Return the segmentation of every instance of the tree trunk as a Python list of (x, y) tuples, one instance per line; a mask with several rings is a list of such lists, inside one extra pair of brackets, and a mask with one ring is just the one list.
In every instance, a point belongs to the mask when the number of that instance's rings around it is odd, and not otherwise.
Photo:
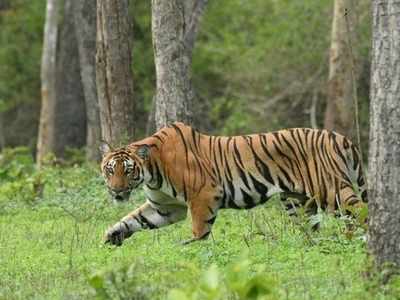
[(400, 138), (400, 21), (400, 10), (396, 1), (383, 1), (373, 0), (373, 37), (371, 83), (370, 147), (369, 158), (369, 195), (370, 200), (369, 207), (370, 211), (369, 222), (369, 248), (374, 256), (379, 267), (384, 267), (392, 264), (400, 268)]
[(59, 0), (47, 0), (46, 17), (44, 35), (41, 70), (41, 94), (42, 98), (37, 149), (37, 162), (39, 166), (45, 155), (53, 150), (54, 140), (53, 142), (54, 132), (54, 109), (56, 93), (55, 94), (56, 84), (56, 58), (58, 22)]
[(74, 20), (76, 36), (78, 43), (81, 75), (86, 107), (86, 117), (87, 121), (86, 128), (87, 133), (86, 140), (86, 155), (88, 160), (95, 161), (100, 159), (100, 155), (98, 148), (101, 138), (101, 129), (99, 107), (97, 96), (96, 75), (96, 62), (95, 58), (96, 48), (96, 0), (82, 0), (73, 2), (74, 8)]
[(97, 6), (97, 44), (96, 63), (97, 89), (99, 100), (102, 137), (104, 140), (112, 144), (116, 144), (130, 140), (134, 137), (134, 116), (135, 106), (133, 94), (132, 54), (132, 45), (133, 32), (128, 11), (128, 0), (121, 0), (119, 1), (98, 1)]
[(156, 96), (153, 96), (152, 100), (152, 104), (150, 112), (149, 112), (147, 121), (146, 126), (146, 134), (147, 136), (151, 135), (156, 131), (155, 114), (156, 107), (157, 103), (156, 100)]
[(64, 0), (63, 22), (61, 28), (57, 57), (56, 90), (55, 118), (54, 141), (54, 152), (59, 157), (64, 157), (66, 147), (75, 148), (79, 148), (84, 146), (86, 142), (86, 118), (85, 103), (82, 84), (81, 80), (78, 47), (75, 31), (74, 20), (74, 12), (72, 4), (73, 0)]
[(168, 123), (175, 121), (181, 121), (190, 124), (192, 119), (192, 113), (191, 108), (194, 96), (190, 75), (190, 58), (185, 48), (184, 40), (185, 36), (185, 25), (184, 4), (185, 0), (173, 0), (169, 1), (159, 0), (152, 0), (152, 21), (153, 43), (154, 51), (157, 83), (155, 120), (157, 129), (161, 128)]
[(201, 17), (203, 16), (208, 0), (184, 0), (185, 8), (184, 6), (185, 12), (184, 10), (185, 18), (185, 37), (184, 41), (186, 49), (191, 60), (192, 58), (192, 53), (194, 48), (197, 35), (200, 25)]
[(207, 1), (197, 0), (190, 1), (180, 0), (162, 1), (164, 0), (152, 0), (152, 26), (157, 84), (155, 114), (156, 128), (158, 129), (173, 121), (180, 121), (191, 124), (192, 120), (192, 106), (194, 101), (195, 95), (191, 80), (191, 68), (192, 52), (200, 18), (204, 10)]
[(351, 138), (353, 137), (354, 119), (355, 114), (354, 109), (353, 84), (355, 84), (353, 64), (353, 54), (351, 50), (351, 43), (355, 43), (355, 26), (356, 14), (352, 0), (335, 0), (334, 5), (334, 10), (331, 39), (329, 81), (328, 82), (328, 93), (327, 106), (325, 116), (324, 127), (330, 130), (334, 130)]
[(5, 135), (3, 122), (4, 122), (3, 120), (4, 116), (3, 118), (3, 114), (4, 113), (0, 112), (0, 152), (5, 146)]

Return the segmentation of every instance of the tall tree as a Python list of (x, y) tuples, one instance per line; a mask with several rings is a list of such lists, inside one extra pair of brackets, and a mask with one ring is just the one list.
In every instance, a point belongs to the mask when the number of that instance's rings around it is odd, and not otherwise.
[(192, 107), (195, 97), (191, 79), (191, 70), (192, 54), (195, 40), (199, 25), (199, 20), (207, 3), (207, 0), (173, 0), (169, 1), (157, 0), (152, 0), (152, 22), (153, 44), (155, 60), (157, 84), (155, 112), (155, 116), (156, 128), (160, 128), (173, 121), (182, 121), (188, 123), (192, 123)]
[(373, 8), (373, 35), (371, 85), (370, 146), (369, 159), (369, 195), (370, 201), (369, 206), (370, 210), (369, 223), (369, 248), (374, 255), (378, 266), (383, 267), (387, 264), (392, 264), (400, 268), (400, 201), (399, 197), (400, 191), (400, 84), (400, 12), (398, 1), (392, 0), (374, 0), (372, 4)]
[(64, 0), (63, 21), (61, 24), (60, 37), (58, 43), (56, 74), (56, 99), (54, 113), (54, 147), (53, 152), (59, 157), (64, 156), (66, 147), (79, 148), (84, 146), (86, 142), (86, 120), (85, 103), (81, 78), (77, 38), (75, 32), (73, 3), (76, 0)]
[(64, 156), (66, 147), (81, 147), (85, 144), (86, 134), (86, 117), (84, 99), (80, 73), (80, 66), (77, 42), (75, 31), (73, 7), (72, 6), (73, 0), (65, 0), (64, 3), (62, 22), (58, 23), (58, 19), (60, 0), (48, 0), (44, 42), (42, 58), (42, 102), (38, 140), (37, 151), (37, 159), (39, 166), (45, 155), (50, 152), (59, 157)]
[(78, 46), (80, 62), (80, 70), (86, 106), (86, 116), (87, 124), (86, 130), (87, 134), (86, 139), (86, 155), (88, 160), (96, 160), (100, 158), (99, 155), (98, 146), (101, 139), (101, 130), (99, 108), (97, 96), (96, 75), (96, 62), (95, 58), (96, 48), (96, 0), (82, 0), (73, 2), (74, 8), (74, 16), (76, 37), (78, 42)]
[(128, 0), (112, 1), (97, 1), (97, 44), (96, 63), (97, 89), (99, 101), (102, 138), (108, 142), (114, 144), (122, 143), (126, 139), (131, 139), (134, 135), (134, 113), (135, 109), (133, 83), (132, 64), (132, 42), (133, 34), (132, 25), (128, 11)]
[(59, 0), (47, 0), (46, 15), (43, 44), (41, 72), (41, 93), (42, 99), (37, 147), (37, 161), (39, 166), (45, 155), (53, 150), (54, 136), (54, 116), (53, 112), (56, 99), (56, 83), (55, 79), (56, 69), (56, 55), (57, 43), (58, 21)]
[(327, 107), (325, 113), (324, 127), (330, 130), (334, 130), (351, 138), (353, 134), (354, 114), (353, 86), (354, 82), (354, 65), (351, 41), (354, 43), (356, 14), (353, 0), (335, 0), (333, 18), (331, 37), (331, 46), (330, 50), (328, 92)]

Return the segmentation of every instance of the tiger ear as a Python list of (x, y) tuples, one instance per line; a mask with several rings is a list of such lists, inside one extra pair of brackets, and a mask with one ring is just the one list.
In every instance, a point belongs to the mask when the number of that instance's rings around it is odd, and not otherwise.
[(104, 156), (109, 152), (113, 150), (111, 146), (108, 142), (104, 141), (101, 141), (101, 143), (99, 147), (99, 150), (102, 155), (103, 156)]
[(151, 152), (151, 150), (149, 146), (147, 145), (141, 145), (136, 151), (136, 155), (140, 158), (145, 161), (149, 159)]

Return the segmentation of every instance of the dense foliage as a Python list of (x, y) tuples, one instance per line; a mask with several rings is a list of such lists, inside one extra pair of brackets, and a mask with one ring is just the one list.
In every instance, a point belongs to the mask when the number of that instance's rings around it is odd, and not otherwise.
[[(272, 130), (285, 127), (310, 127), (310, 108), (314, 100), (317, 107), (317, 123), (321, 128), (325, 106), (333, 0), (311, 1), (288, 1), (258, 0), (254, 1), (222, 0), (209, 2), (202, 21), (193, 57), (193, 79), (198, 97), (195, 109), (197, 127), (212, 133), (233, 134)], [(17, 0), (10, 2), (8, 9), (0, 11), (1, 34), (0, 65), (4, 71), (0, 72), (0, 107), (6, 132), (6, 144), (10, 146), (21, 145), (35, 145), (40, 97), (40, 57), (45, 8), (44, 1)], [(136, 0), (131, 2), (131, 12), (134, 22), (133, 67), (138, 111), (137, 130), (141, 137), (145, 134), (147, 115), (150, 110), (155, 87), (155, 76), (151, 35), (150, 1)], [(369, 12), (368, 1), (360, 1), (358, 7), (358, 40), (352, 41), (359, 68), (359, 95), (363, 137), (368, 137), (368, 97)]]
[(23, 145), (28, 145), (34, 148), (39, 117), (40, 101), (40, 63), (44, 20), (45, 8), (45, 1), (36, 1), (16, 0), (9, 3), (4, 10), (0, 10), (0, 26), (2, 29), (0, 35), (0, 121), (2, 126), (7, 129), (4, 132), (6, 144), (10, 146)]

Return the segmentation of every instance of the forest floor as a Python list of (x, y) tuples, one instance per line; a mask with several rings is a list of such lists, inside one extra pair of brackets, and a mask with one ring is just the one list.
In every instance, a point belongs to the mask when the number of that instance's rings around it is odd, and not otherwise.
[[(129, 203), (117, 206), (112, 204), (98, 170), (88, 166), (50, 167), (41, 172), (33, 171), (27, 176), (19, 174), (27, 170), (22, 161), (20, 169), (15, 165), (2, 168), (0, 178), (4, 179), (0, 184), (0, 299), (213, 299), (400, 299), (400, 279), (396, 278), (383, 288), (379, 283), (380, 275), (374, 272), (366, 253), (365, 230), (361, 227), (356, 226), (349, 229), (349, 221), (319, 213), (320, 229), (312, 232), (310, 222), (301, 218), (289, 218), (276, 200), (252, 210), (222, 210), (214, 226), (212, 237), (207, 240), (183, 246), (181, 242), (191, 236), (190, 218), (183, 222), (155, 231), (143, 231), (126, 240), (122, 247), (105, 246), (101, 240), (105, 229), (142, 202), (145, 198), (140, 191), (133, 195)], [(19, 180), (7, 180), (7, 176), (17, 178)]]

